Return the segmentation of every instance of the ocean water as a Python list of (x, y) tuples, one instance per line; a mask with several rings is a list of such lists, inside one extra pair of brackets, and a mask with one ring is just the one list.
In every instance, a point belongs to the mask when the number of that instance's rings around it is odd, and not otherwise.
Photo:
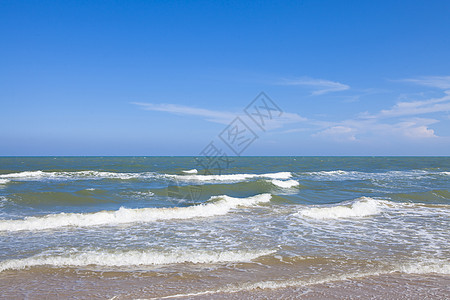
[(227, 168), (202, 170), (195, 157), (0, 157), (0, 298), (34, 298), (38, 295), (54, 298), (145, 298), (206, 296), (297, 287), (349, 280), (368, 280), (374, 276), (409, 275), (435, 276), (448, 282), (450, 271), (450, 157), (233, 157)]

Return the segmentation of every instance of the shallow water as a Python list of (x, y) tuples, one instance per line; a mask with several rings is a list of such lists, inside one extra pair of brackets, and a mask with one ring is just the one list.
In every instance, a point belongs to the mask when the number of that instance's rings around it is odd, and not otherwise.
[(444, 157), (236, 157), (228, 168), (202, 170), (194, 157), (2, 157), (0, 161), (0, 291), (7, 297), (36, 295), (46, 288), (74, 298), (147, 297), (210, 293), (223, 294), (247, 293), (252, 291), (289, 289), (354, 279), (370, 285), (370, 278), (381, 276), (435, 276), (446, 279), (450, 271), (449, 211), (450, 205), (450, 158)]

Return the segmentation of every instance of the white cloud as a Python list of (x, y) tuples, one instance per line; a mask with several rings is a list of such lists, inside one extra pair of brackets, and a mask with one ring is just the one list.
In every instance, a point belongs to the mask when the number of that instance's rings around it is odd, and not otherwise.
[(373, 138), (378, 139), (429, 139), (438, 137), (431, 125), (441, 121), (437, 119), (425, 118), (419, 118), (419, 116), (435, 113), (444, 114), (450, 112), (450, 76), (445, 76), (441, 77), (435, 76), (433, 77), (423, 77), (415, 79), (408, 79), (402, 80), (425, 86), (438, 88), (443, 90), (444, 94), (442, 97), (432, 98), (420, 101), (408, 101), (404, 99), (394, 105), (390, 108), (381, 110), (376, 113), (362, 112), (357, 117), (337, 122), (322, 122), (311, 120), (310, 123), (320, 127), (319, 131), (312, 136), (323, 137), (339, 141), (346, 141), (365, 140)]
[(417, 115), (430, 113), (450, 111), (450, 91), (446, 91), (444, 96), (440, 98), (435, 98), (427, 100), (421, 101), (400, 102), (390, 109), (386, 110), (383, 110), (376, 116), (381, 117), (391, 117), (411, 115)]
[(428, 138), (437, 137), (435, 134), (433, 129), (431, 129), (424, 125), (420, 126), (416, 126), (416, 124), (411, 124), (399, 123), (398, 126), (400, 127), (399, 129), (404, 136), (411, 138)]
[(284, 113), (280, 117), (275, 117), (268, 122), (267, 123), (265, 129), (269, 130), (283, 127), (284, 125), (298, 123), (307, 121), (307, 119), (295, 113), (282, 112)]
[(341, 125), (337, 125), (328, 128), (313, 135), (314, 136), (325, 136), (333, 138), (331, 139), (342, 141), (340, 140), (355, 141), (356, 139), (355, 134), (358, 130), (355, 128), (350, 127)]
[[(208, 121), (228, 125), (232, 120), (238, 116), (242, 116), (243, 113), (239, 113), (223, 111), (218, 111), (201, 108), (192, 107), (174, 104), (159, 104), (136, 102), (131, 103), (139, 106), (146, 110), (165, 112), (180, 115), (188, 115), (201, 117)], [(267, 122), (265, 129), (272, 129), (279, 128), (287, 124), (302, 122), (308, 120), (295, 113), (283, 112), (281, 116), (275, 117)]]
[(289, 129), (281, 132), (281, 133), (286, 134), (291, 133), (295, 133), (308, 131), (311, 129), (307, 128), (292, 128), (294, 129)]
[(169, 113), (181, 115), (186, 115), (199, 116), (204, 118), (208, 121), (224, 124), (228, 124), (236, 117), (236, 113), (217, 111), (206, 109), (186, 106), (174, 104), (157, 104), (149, 103), (133, 102), (131, 103), (140, 106), (145, 110), (166, 112)]
[(312, 93), (312, 95), (320, 95), (332, 92), (344, 91), (350, 89), (350, 86), (337, 82), (328, 80), (320, 79), (314, 79), (305, 77), (300, 79), (290, 80), (286, 80), (281, 84), (288, 85), (294, 85), (309, 86), (316, 89)]
[(424, 77), (405, 79), (401, 80), (401, 81), (414, 83), (420, 85), (439, 88), (442, 89), (450, 89), (450, 76), (424, 76)]
[(358, 136), (364, 136), (366, 138), (369, 136), (376, 136), (379, 138), (393, 137), (402, 138), (413, 139), (436, 138), (435, 131), (427, 126), (430, 124), (424, 124), (419, 120), (411, 119), (394, 123), (381, 123), (374, 120), (346, 120), (329, 127), (313, 135), (319, 137), (328, 137), (334, 140), (341, 141), (355, 141), (359, 139)]
[(371, 136), (376, 136), (379, 138), (384, 138), (391, 137), (413, 139), (436, 138), (437, 136), (433, 130), (428, 126), (439, 122), (439, 120), (434, 119), (411, 117), (404, 119), (392, 118), (391, 122), (373, 114), (370, 118), (363, 117), (345, 120), (331, 124), (327, 124), (326, 128), (312, 136), (317, 136), (328, 137), (335, 140), (342, 141), (353, 141)]

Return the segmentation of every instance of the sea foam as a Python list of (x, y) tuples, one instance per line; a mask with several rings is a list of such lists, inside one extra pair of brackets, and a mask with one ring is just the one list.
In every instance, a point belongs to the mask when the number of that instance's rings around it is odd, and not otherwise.
[(449, 260), (445, 261), (434, 259), (416, 259), (415, 261), (397, 266), (397, 270), (403, 273), (416, 274), (426, 274), (430, 273), (450, 275), (450, 264)]
[(158, 177), (155, 173), (150, 172), (136, 173), (118, 173), (114, 172), (94, 171), (82, 171), (64, 172), (66, 171), (58, 172), (52, 172), (42, 171), (27, 171), (15, 173), (3, 174), (0, 175), (0, 178), (5, 178), (15, 180), (43, 180), (47, 179), (60, 180), (74, 180), (97, 179), (109, 178), (112, 179), (126, 179), (141, 178)]
[(299, 182), (295, 180), (286, 180), (284, 181), (282, 180), (275, 179), (271, 181), (272, 184), (282, 188), (292, 188), (299, 185)]
[(200, 175), (196, 169), (183, 171), (184, 175), (164, 174), (150, 172), (128, 173), (97, 171), (83, 171), (61, 172), (33, 171), (27, 171), (15, 173), (3, 174), (0, 175), (0, 180), (15, 180), (24, 181), (29, 180), (33, 181), (38, 180), (78, 180), (113, 179), (119, 179), (123, 180), (136, 179), (141, 179), (164, 178), (185, 181), (228, 181), (233, 182), (256, 178), (287, 179), (292, 176), (291, 172), (283, 172), (260, 174), (235, 174), (213, 175)]
[(105, 225), (113, 225), (140, 222), (150, 222), (162, 220), (185, 219), (223, 215), (235, 208), (242, 206), (252, 206), (261, 203), (268, 202), (272, 199), (270, 194), (260, 194), (246, 198), (235, 198), (224, 195), (211, 197), (206, 203), (187, 207), (161, 208), (147, 208), (135, 209), (121, 208), (116, 211), (103, 211), (92, 213), (67, 213), (51, 214), (40, 217), (28, 217), (18, 220), (0, 220), (0, 231), (42, 230), (49, 229), (53, 229), (67, 226), (82, 227)]
[(365, 217), (373, 215), (380, 213), (382, 207), (386, 207), (385, 206), (386, 201), (378, 200), (368, 197), (362, 197), (357, 199), (352, 203), (348, 205), (341, 205), (322, 207), (316, 207), (306, 208), (300, 211), (297, 215), (310, 218), (317, 219), (331, 219), (350, 218), (354, 218)]
[(419, 179), (425, 176), (442, 176), (449, 175), (450, 172), (442, 171), (418, 170), (408, 170), (398, 171), (396, 170), (384, 172), (368, 172), (354, 171), (334, 170), (329, 171), (321, 171), (298, 173), (303, 176), (312, 177), (318, 180), (385, 180), (410, 179)]
[(278, 172), (276, 173), (254, 174), (233, 174), (211, 175), (166, 175), (167, 177), (172, 178), (179, 180), (204, 181), (241, 181), (249, 179), (258, 178), (282, 179), (287, 179), (293, 176), (291, 172)]
[(275, 252), (274, 250), (257, 250), (251, 251), (247, 250), (233, 251), (223, 251), (219, 252), (195, 250), (183, 251), (179, 250), (165, 253), (152, 251), (140, 251), (133, 250), (129, 251), (115, 251), (111, 252), (103, 251), (97, 251), (79, 252), (62, 255), (38, 255), (27, 258), (8, 260), (0, 263), (0, 271), (22, 269), (27, 267), (40, 266), (67, 267), (84, 267), (92, 265), (99, 266), (117, 267), (162, 265), (186, 263), (201, 264), (213, 264), (229, 262), (247, 262), (262, 256), (269, 255)]

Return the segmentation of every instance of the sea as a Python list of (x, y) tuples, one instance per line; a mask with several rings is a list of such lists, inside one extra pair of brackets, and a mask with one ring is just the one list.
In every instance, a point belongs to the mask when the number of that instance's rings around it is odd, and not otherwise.
[(354, 298), (405, 299), (450, 299), (450, 157), (285, 157), (229, 157), (226, 165), (217, 163), (205, 168), (205, 157), (0, 157), (0, 299), (6, 299), (262, 299), (350, 299)]

